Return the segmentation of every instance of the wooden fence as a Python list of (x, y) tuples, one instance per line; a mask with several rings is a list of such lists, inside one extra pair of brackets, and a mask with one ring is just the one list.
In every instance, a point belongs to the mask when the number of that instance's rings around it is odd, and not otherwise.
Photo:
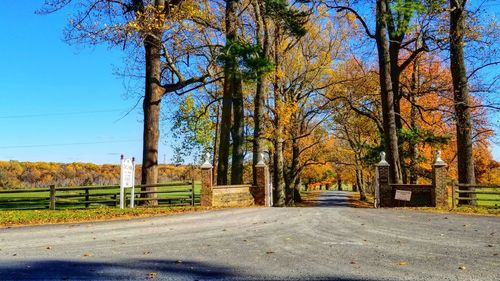
[[(58, 187), (52, 186), (48, 188), (22, 189), (0, 190), (0, 209), (21, 209), (25, 210), (30, 209), (71, 209), (86, 208), (100, 206), (119, 206), (119, 186), (94, 186), (72, 187)], [(135, 196), (134, 200), (138, 202), (152, 199), (146, 198), (140, 198), (141, 194), (156, 193), (159, 206), (178, 206), (195, 205), (200, 203), (200, 195), (196, 190), (194, 182), (184, 182), (182, 183), (171, 183), (140, 186), (136, 186)], [(126, 205), (130, 202), (130, 188), (125, 188)], [(156, 187), (158, 191), (142, 191), (141, 187)]]
[(458, 184), (453, 184), (452, 197), (452, 207), (454, 208), (459, 205), (459, 200), (467, 200), (468, 204), (471, 205), (488, 207), (499, 208), (500, 206), (500, 185), (478, 184), (473, 185), (467, 184)]

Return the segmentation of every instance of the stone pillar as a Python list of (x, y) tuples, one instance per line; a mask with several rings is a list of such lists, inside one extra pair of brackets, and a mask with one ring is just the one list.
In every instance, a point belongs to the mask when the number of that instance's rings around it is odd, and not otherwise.
[(201, 174), (202, 172), (201, 178), (202, 182), (201, 189), (201, 206), (206, 207), (211, 207), (212, 205), (212, 196), (213, 192), (212, 187), (212, 179), (213, 167), (209, 162), (210, 155), (208, 152), (205, 157), (205, 161), (201, 166)]
[(441, 158), (441, 151), (438, 151), (434, 162), (432, 166), (433, 167), (432, 172), (432, 181), (433, 189), (431, 194), (432, 198), (432, 206), (440, 208), (448, 208), (448, 194), (446, 178), (446, 164)]
[(255, 165), (256, 179), (256, 186), (252, 186), (252, 194), (254, 198), (255, 205), (262, 206), (270, 206), (269, 182), (269, 171), (267, 166), (263, 160), (263, 156), (261, 153), (259, 162)]
[(380, 152), (381, 160), (376, 166), (378, 178), (379, 195), (379, 199), (380, 207), (390, 207), (393, 205), (392, 190), (391, 186), (389, 184), (389, 163), (385, 159), (385, 152)]

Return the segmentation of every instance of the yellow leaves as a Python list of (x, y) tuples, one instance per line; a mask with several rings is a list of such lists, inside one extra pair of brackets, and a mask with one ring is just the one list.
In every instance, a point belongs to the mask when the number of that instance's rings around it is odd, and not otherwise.
[(155, 279), (158, 275), (158, 273), (156, 272), (149, 272), (146, 277), (148, 279)]
[(347, 20), (349, 24), (352, 28), (357, 29), (358, 27), (357, 20), (356, 16), (352, 13), (348, 13), (347, 16)]
[(163, 6), (147, 5), (144, 9), (144, 11), (139, 11), (135, 13), (135, 18), (125, 25), (125, 29), (130, 32), (139, 33), (142, 37), (150, 33), (156, 33), (171, 29), (174, 25), (174, 23), (178, 23), (190, 18), (202, 16), (203, 14), (200, 8), (198, 1), (191, 0), (187, 0), (178, 5), (172, 5), (167, 9)]

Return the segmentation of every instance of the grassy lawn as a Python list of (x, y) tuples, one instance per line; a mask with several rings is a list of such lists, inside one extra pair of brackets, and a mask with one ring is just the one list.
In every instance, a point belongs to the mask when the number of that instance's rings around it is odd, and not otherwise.
[[(48, 209), (50, 195), (48, 191), (40, 192), (14, 193), (0, 193), (0, 210), (17, 209)], [(178, 190), (177, 192), (163, 193), (157, 194), (161, 204), (183, 204), (190, 203), (191, 191), (183, 191), (190, 188), (190, 186), (180, 185), (181, 186), (158, 187), (158, 191), (174, 191)], [(56, 191), (57, 202), (56, 205), (57, 209), (76, 209), (85, 208), (85, 204), (81, 202), (85, 200), (85, 190), (78, 190), (76, 191)], [(89, 199), (97, 202), (90, 204), (90, 207), (115, 206), (116, 198), (119, 198), (119, 188), (92, 189), (88, 190), (90, 195)], [(195, 183), (195, 198), (199, 203), (199, 197), (201, 185)], [(130, 195), (131, 188), (126, 188), (126, 194)], [(138, 196), (137, 192), (141, 189), (136, 187), (136, 197)], [(106, 202), (98, 202), (100, 201), (108, 201)]]
[[(475, 191), (480, 192), (496, 192), (499, 194), (477, 194), (476, 196), (478, 200), (477, 203), (478, 207), (495, 208), (500, 208), (500, 188), (476, 188)], [(452, 198), (450, 193), (449, 197), (450, 207), (451, 207)], [(461, 207), (466, 209), (466, 206)], [(462, 193), (461, 197), (464, 196)]]
[(111, 207), (89, 208), (91, 209), (69, 210), (71, 209), (50, 211), (51, 210), (24, 210), (0, 211), (0, 227), (4, 227), (24, 225), (54, 224), (61, 223), (68, 223), (98, 221), (118, 219), (128, 219), (164, 215), (186, 213), (209, 210), (214, 208), (199, 207), (201, 206), (192, 207), (156, 207), (144, 208), (140, 207), (132, 209), (122, 209)]
[(498, 192), (499, 194), (477, 194), (477, 198), (483, 200), (497, 200), (495, 201), (478, 201), (478, 205), (480, 206), (495, 207), (500, 207), (500, 193), (500, 189), (495, 188), (493, 189), (476, 189), (477, 191), (490, 192)]

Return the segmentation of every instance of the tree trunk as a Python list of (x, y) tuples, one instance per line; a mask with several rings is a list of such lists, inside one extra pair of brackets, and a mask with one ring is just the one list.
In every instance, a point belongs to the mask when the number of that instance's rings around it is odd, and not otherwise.
[[(232, 73), (230, 74), (232, 87), (233, 118), (232, 135), (233, 144), (232, 148), (231, 179), (231, 184), (242, 184), (243, 182), (244, 143), (245, 139), (244, 132), (244, 111), (242, 81), (241, 76), (238, 72), (238, 66), (236, 65), (236, 61), (232, 61), (231, 64)], [(237, 38), (238, 17), (237, 12), (237, 6), (239, 2), (238, 0), (229, 0), (227, 6), (227, 22), (226, 29), (228, 32), (229, 37), (226, 39), (233, 43)]]
[[(256, 172), (255, 167), (260, 159), (260, 155), (263, 151), (263, 125), (264, 117), (265, 95), (267, 81), (266, 77), (260, 75), (257, 80), (256, 91), (254, 101), (254, 123), (253, 146), (253, 166), (252, 164), (253, 172), (253, 183), (256, 184)], [(269, 57), (269, 37), (266, 20), (262, 17), (261, 8), (263, 4), (258, 0), (254, 0), (254, 6), (256, 18), (256, 32), (257, 44), (263, 47), (261, 56)]]
[(377, 17), (376, 37), (379, 61), (379, 70), (381, 93), (383, 120), (384, 134), (385, 148), (387, 152), (388, 159), (387, 160), (390, 165), (390, 183), (401, 183), (401, 170), (398, 147), (398, 139), (395, 120), (393, 87), (391, 79), (391, 71), (389, 49), (387, 35), (387, 23), (386, 23), (388, 11), (385, 0), (377, 0), (376, 19)]
[[(143, 139), (143, 156), (141, 176), (141, 185), (148, 185), (156, 184), (158, 179), (158, 173), (157, 169), (158, 163), (159, 120), (161, 99), (164, 91), (160, 84), (161, 67), (160, 64), (160, 44), (159, 40), (150, 35), (144, 42), (146, 67), (145, 92), (143, 103), (144, 118)], [(154, 206), (158, 204), (156, 192), (141, 194), (141, 198), (147, 198), (152, 200), (142, 201), (142, 205)], [(155, 187), (144, 187), (141, 191), (153, 192), (158, 189)]]
[(242, 86), (242, 82), (241, 78), (237, 77), (233, 77), (233, 118), (234, 116), (232, 132), (233, 146), (232, 154), (231, 177), (231, 184), (243, 184), (244, 156), (244, 143), (245, 139), (244, 134), (244, 115)]
[(277, 139), (274, 143), (275, 149), (273, 165), (274, 163), (274, 192), (273, 197), (274, 201), (273, 205), (277, 207), (285, 207), (285, 192), (284, 169), (283, 146), (283, 141)]
[(358, 159), (356, 156), (355, 162), (356, 168), (355, 166), (356, 180), (356, 184), (358, 188), (358, 190), (352, 190), (355, 191), (359, 191), (360, 196), (360, 200), (364, 201), (366, 198), (364, 191), (364, 189), (362, 180), (362, 176), (361, 167)]
[[(472, 124), (469, 103), (469, 96), (467, 76), (464, 58), (464, 44), (465, 22), (466, 14), (465, 10), (466, 0), (450, 0), (450, 51), (451, 71), (453, 87), (456, 122), (457, 141), (458, 181), (462, 184), (475, 184), (474, 162), (472, 150)], [(475, 205), (475, 200), (459, 200), (459, 204), (467, 204)], [(462, 194), (461, 196), (473, 199), (472, 194)]]
[[(217, 168), (217, 185), (228, 185), (229, 156), (231, 131), (232, 117), (233, 95), (235, 85), (233, 80), (236, 69), (236, 62), (234, 58), (228, 56), (225, 61), (224, 70), (223, 103), (222, 109), (221, 126), (219, 153), (219, 164)], [(225, 20), (226, 30), (226, 45), (229, 45), (236, 40), (237, 32), (236, 19), (237, 21), (236, 9), (237, 1), (233, 0), (226, 0)]]
[[(218, 149), (220, 130), (220, 112), (221, 107), (220, 102), (217, 102), (216, 115), (215, 134), (213, 146), (213, 156), (212, 163), (214, 171), (218, 171), (218, 153), (217, 155)], [(216, 182), (217, 178), (217, 172), (212, 173), (212, 182)]]
[(296, 177), (293, 190), (294, 190), (294, 203), (298, 203), (302, 202), (301, 194), (300, 193), (301, 185), (302, 187), (301, 179), (300, 177)]
[[(299, 144), (297, 139), (292, 134), (292, 154), (291, 165), (289, 171), (288, 180), (286, 184), (285, 190), (286, 206), (293, 206), (295, 202), (295, 196), (296, 192), (295, 192), (297, 181), (299, 177), (299, 163), (300, 149)], [(297, 130), (295, 129), (292, 131), (297, 132)]]
[(280, 42), (280, 33), (279, 26), (275, 26), (274, 51), (274, 60), (276, 65), (273, 89), (274, 91), (275, 117), (274, 123), (275, 129), (275, 139), (274, 144), (275, 148), (274, 159), (274, 206), (279, 207), (285, 206), (285, 185), (284, 174), (283, 137), (283, 128), (280, 113), (282, 110), (283, 105), (279, 89), (279, 79), (278, 72), (280, 65), (280, 56), (279, 52)]
[(365, 184), (365, 180), (363, 171), (363, 167), (361, 165), (360, 170), (360, 184), (359, 188), (360, 196), (360, 200), (365, 201), (366, 201)]
[[(413, 63), (412, 80), (411, 78), (410, 93), (411, 108), (410, 111), (410, 123), (411, 129), (415, 131), (418, 130), (417, 119), (417, 109), (415, 105), (417, 101), (417, 96), (419, 92), (419, 61), (417, 57)], [(410, 156), (409, 175), (409, 180), (410, 184), (417, 184), (417, 174), (416, 174), (418, 162), (418, 154), (417, 141), (412, 138), (409, 142), (409, 152)], [(417, 42), (417, 48), (418, 46), (418, 40)]]

